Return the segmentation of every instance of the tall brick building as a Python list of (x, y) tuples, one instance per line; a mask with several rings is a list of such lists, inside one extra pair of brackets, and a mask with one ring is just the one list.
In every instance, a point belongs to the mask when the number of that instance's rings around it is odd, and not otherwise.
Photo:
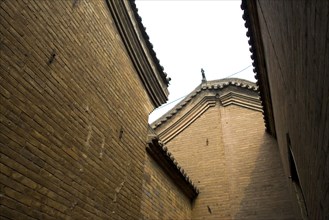
[(0, 218), (19, 219), (141, 219), (141, 201), (143, 190), (143, 174), (145, 159), (145, 150), (148, 134), (148, 114), (166, 101), (168, 81), (143, 28), (134, 3), (126, 1), (74, 1), (70, 0), (14, 1), (9, 0), (0, 2), (1, 41), (0, 46), (1, 54), (0, 99), (1, 105), (0, 114), (1, 120), (0, 129), (1, 201)]
[(328, 54), (328, 0), (315, 1), (251, 0), (242, 3), (258, 85), (243, 80), (229, 79), (204, 82), (176, 107), (161, 118), (150, 128), (147, 121), (149, 113), (167, 101), (168, 80), (152, 48), (133, 1), (106, 0), (92, 1), (68, 0), (24, 0), (20, 1), (2, 0), (0, 4), (0, 153), (0, 217), (6, 219), (233, 219), (329, 219), (329, 144), (328, 99), (329, 95)]
[(285, 175), (289, 180), (288, 184), (298, 218), (311, 219), (329, 219), (329, 113), (328, 105), (329, 101), (329, 66), (328, 57), (329, 53), (328, 22), (329, 2), (325, 0), (315, 1), (292, 1), (253, 0), (249, 1), (242, 1), (243, 17), (246, 21), (247, 34), (250, 38), (250, 49), (254, 60), (253, 64), (258, 82), (264, 113), (265, 124), (269, 133), (276, 138), (278, 144)]

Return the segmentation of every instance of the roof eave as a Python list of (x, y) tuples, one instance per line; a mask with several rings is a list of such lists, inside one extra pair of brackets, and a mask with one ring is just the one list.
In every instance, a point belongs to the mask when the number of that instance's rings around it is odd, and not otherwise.
[(184, 170), (177, 162), (173, 156), (168, 150), (166, 146), (155, 136), (151, 136), (148, 142), (148, 146), (146, 148), (147, 151), (157, 163), (161, 166), (165, 173), (167, 173), (173, 181), (191, 201), (196, 198), (199, 193), (198, 189), (189, 177)]
[(152, 129), (156, 129), (160, 126), (163, 126), (170, 119), (180, 111), (195, 97), (200, 93), (205, 90), (211, 89), (220, 90), (225, 88), (229, 86), (234, 86), (248, 89), (249, 90), (255, 91), (259, 90), (255, 83), (250, 82), (250, 81), (237, 78), (223, 78), (225, 79), (215, 80), (203, 82), (198, 86), (188, 95), (171, 109), (151, 124)]
[(245, 21), (245, 26), (248, 30), (246, 36), (250, 38), (248, 42), (250, 46), (251, 58), (254, 62), (252, 64), (254, 68), (255, 77), (257, 81), (256, 83), (259, 88), (259, 93), (263, 108), (263, 113), (266, 131), (275, 137), (276, 137), (275, 124), (274, 120), (272, 102), (270, 90), (270, 86), (267, 73), (266, 61), (264, 51), (259, 21), (257, 9), (257, 4), (255, 0), (242, 0), (241, 9), (244, 11), (243, 18)]
[(130, 58), (145, 88), (147, 93), (155, 108), (166, 102), (168, 98), (169, 93), (167, 88), (169, 84), (169, 79), (166, 74), (158, 59), (157, 58), (144, 27), (138, 14), (136, 5), (134, 1), (118, 1), (106, 0), (108, 7), (113, 17), (114, 22), (116, 26)]

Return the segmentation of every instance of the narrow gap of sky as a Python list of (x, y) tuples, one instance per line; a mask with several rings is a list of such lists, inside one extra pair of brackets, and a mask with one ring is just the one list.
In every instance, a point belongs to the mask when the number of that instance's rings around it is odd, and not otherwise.
[(201, 83), (201, 68), (204, 69), (207, 80), (213, 80), (227, 77), (247, 67), (247, 69), (231, 77), (246, 79), (250, 81), (255, 82), (254, 74), (252, 70), (248, 41), (242, 17), (243, 12), (240, 7), (242, 1), (226, 0), (213, 1), (207, 0), (192, 1), (182, 0), (178, 1), (160, 0), (137, 0), (138, 13), (142, 18), (142, 22), (145, 27), (158, 58), (165, 71), (171, 79), (169, 90), (170, 93), (168, 103), (152, 112), (149, 119), (150, 123), (160, 117), (177, 104), (180, 100), (172, 102), (188, 94)]

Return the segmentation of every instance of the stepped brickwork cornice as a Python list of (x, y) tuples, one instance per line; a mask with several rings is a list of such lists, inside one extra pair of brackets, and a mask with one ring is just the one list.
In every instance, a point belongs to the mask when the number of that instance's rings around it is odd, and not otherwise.
[[(258, 91), (258, 86), (257, 88), (256, 84), (246, 80), (235, 78), (228, 78), (230, 79), (225, 79), (209, 81), (202, 83), (197, 87), (188, 95), (180, 102), (169, 111), (154, 122), (151, 124), (152, 128), (156, 128), (160, 126), (164, 123), (169, 119), (175, 115), (182, 109), (194, 98), (203, 91), (206, 90), (221, 90), (231, 85), (232, 86), (244, 88), (253, 91)], [(223, 101), (225, 101), (225, 96), (224, 99)]]
[(166, 102), (169, 93), (167, 88), (170, 80), (164, 70), (156, 56), (156, 54), (153, 49), (153, 46), (150, 42), (144, 26), (143, 26), (141, 18), (138, 14), (138, 10), (134, 1), (121, 1), (106, 0), (107, 4), (124, 45), (139, 76), (145, 88), (147, 93), (155, 108)]
[[(172, 109), (157, 120), (151, 125), (153, 129), (157, 129), (158, 134), (161, 140), (165, 143), (167, 143), (185, 129), (206, 111), (210, 108), (215, 106), (217, 102), (224, 107), (231, 105), (235, 105), (253, 110), (262, 112), (262, 108), (258, 93), (258, 88), (255, 83), (249, 82), (250, 81), (234, 78), (226, 79), (210, 81), (206, 81), (202, 83), (185, 98)], [(193, 104), (188, 104), (193, 101)], [(180, 115), (175, 117), (178, 113)]]

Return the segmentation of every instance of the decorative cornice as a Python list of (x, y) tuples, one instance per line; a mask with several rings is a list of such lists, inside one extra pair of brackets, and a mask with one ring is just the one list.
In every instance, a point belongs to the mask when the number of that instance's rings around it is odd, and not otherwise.
[(177, 121), (170, 126), (159, 134), (159, 135), (161, 139), (164, 143), (167, 143), (180, 133), (196, 120), (201, 115), (210, 108), (216, 105), (216, 97), (214, 96), (204, 96), (201, 101), (195, 105), (192, 109), (185, 114)]
[(242, 107), (251, 109), (257, 111), (263, 112), (261, 102), (259, 99), (252, 96), (250, 96), (235, 92), (229, 92), (219, 97), (219, 99), (221, 103), (224, 107), (228, 106), (232, 104)]
[(258, 87), (253, 83), (249, 81), (236, 78), (227, 78), (229, 79), (224, 79), (211, 81), (207, 81), (203, 83), (202, 83), (196, 88), (185, 98), (175, 106), (169, 111), (154, 122), (151, 125), (153, 129), (155, 129), (164, 124), (168, 120), (178, 113), (182, 109), (193, 99), (200, 93), (203, 91), (208, 90), (217, 90), (219, 91), (229, 86), (232, 86), (244, 88), (251, 91), (258, 91)]
[(272, 102), (270, 91), (270, 87), (267, 74), (266, 62), (264, 54), (264, 50), (263, 45), (257, 9), (257, 4), (255, 0), (242, 0), (241, 8), (244, 12), (243, 14), (243, 18), (245, 21), (245, 26), (248, 30), (246, 35), (250, 38), (248, 42), (250, 46), (251, 58), (254, 62), (252, 64), (254, 68), (253, 70), (256, 75), (255, 76), (257, 83), (259, 87), (260, 98), (262, 103), (263, 109), (263, 113), (266, 131), (275, 137), (276, 137), (275, 125), (273, 113)]
[(166, 102), (169, 93), (167, 89), (170, 79), (166, 77), (167, 75), (163, 72), (163, 68), (160, 64), (153, 49), (153, 47), (149, 40), (149, 38), (141, 21), (141, 17), (137, 14), (137, 8), (135, 2), (131, 0), (130, 1), (106, 0), (107, 4), (119, 33), (126, 48), (129, 56), (155, 108)]
[(179, 187), (186, 196), (192, 200), (199, 194), (199, 191), (182, 167), (179, 165), (173, 156), (168, 150), (166, 146), (155, 136), (151, 136), (149, 140), (148, 145), (146, 148), (147, 151), (153, 158), (172, 179), (175, 184)]

